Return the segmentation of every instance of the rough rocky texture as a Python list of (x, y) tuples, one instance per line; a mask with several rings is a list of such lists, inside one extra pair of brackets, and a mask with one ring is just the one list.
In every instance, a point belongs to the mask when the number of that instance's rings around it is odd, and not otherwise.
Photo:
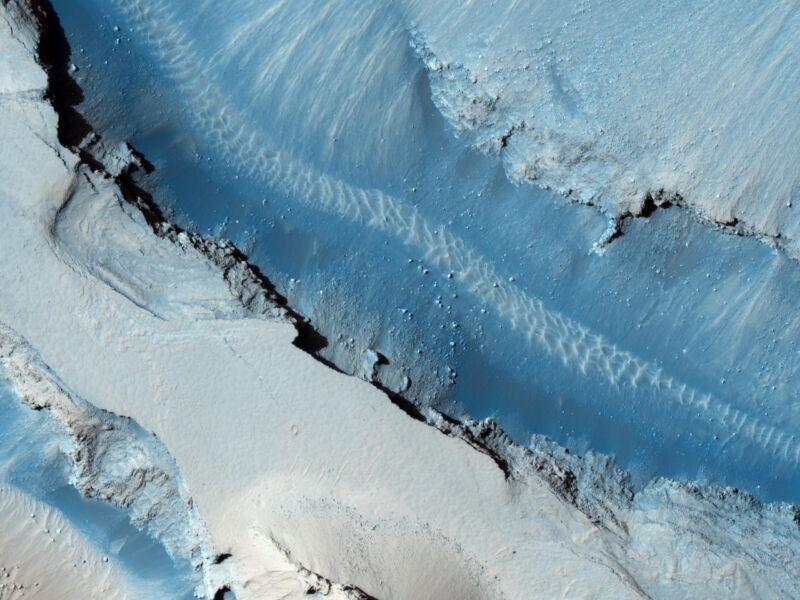
[(572, 200), (597, 205), (614, 220), (625, 214), (643, 214), (648, 196), (664, 193), (679, 198), (703, 219), (739, 234), (758, 235), (797, 259), (800, 219), (797, 205), (800, 179), (795, 158), (800, 132), (795, 106), (800, 102), (799, 9), (793, 0), (756, 5), (746, 0), (642, 5), (636, 2), (523, 2), (488, 8), (485, 3), (421, 2), (410, 0), (408, 12), (416, 30), (413, 45), (428, 67), (435, 103), (456, 130), (484, 151), (500, 153), (512, 181), (532, 181), (557, 190)]
[[(800, 578), (798, 510), (788, 505), (763, 505), (741, 492), (657, 480), (634, 494), (624, 473), (601, 455), (573, 456), (548, 441), (534, 438), (529, 449), (514, 446), (490, 421), (455, 424), (442, 415), (427, 415), (439, 430), (402, 413), (379, 388), (334, 371), (295, 346), (296, 324), (284, 318), (267, 319), (245, 310), (222, 269), (193, 243), (154, 234), (145, 215), (130, 204), (113, 175), (118, 167), (94, 168), (57, 140), (58, 117), (45, 97), (48, 81), (35, 61), (36, 28), (22, 0), (14, 0), (0, 8), (0, 57), (14, 64), (0, 65), (0, 217), (9, 234), (0, 241), (0, 322), (13, 329), (11, 351), (4, 352), (18, 390), (31, 402), (58, 411), (79, 440), (87, 490), (102, 490), (136, 510), (139, 490), (163, 490), (165, 468), (122, 468), (119, 479), (106, 479), (117, 466), (128, 466), (130, 439), (119, 445), (112, 430), (92, 419), (108, 412), (131, 418), (165, 445), (206, 527), (215, 552), (231, 556), (219, 563), (232, 570), (232, 587), (240, 598), (277, 596), (287, 568), (273, 569), (276, 547), (308, 582), (340, 581), (379, 598), (438, 597), (444, 598), (599, 597), (796, 598)], [(4, 73), (30, 72), (19, 80)], [(74, 416), (75, 405), (89, 412)], [(18, 81), (28, 81), (21, 96)]]
[(226, 581), (226, 568), (214, 566), (208, 534), (191, 497), (183, 484), (173, 459), (157, 439), (143, 431), (131, 420), (98, 410), (70, 394), (30, 347), (12, 331), (0, 324), (0, 368), (14, 384), (21, 401), (38, 410), (48, 409), (73, 443), (69, 453), (73, 463), (72, 485), (85, 496), (108, 501), (127, 510), (134, 524), (162, 543), (172, 558), (189, 561), (197, 572), (197, 592), (200, 597), (208, 597)]

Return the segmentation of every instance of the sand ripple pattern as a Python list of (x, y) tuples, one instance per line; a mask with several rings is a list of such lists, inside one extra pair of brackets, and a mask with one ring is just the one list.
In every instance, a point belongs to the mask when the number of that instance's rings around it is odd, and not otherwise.
[(600, 375), (612, 385), (650, 393), (663, 402), (680, 406), (689, 414), (707, 423), (718, 436), (722, 448), (732, 444), (756, 447), (771, 457), (793, 464), (800, 462), (800, 444), (795, 436), (708, 394), (693, 389), (664, 373), (661, 368), (624, 350), (570, 318), (547, 308), (541, 300), (531, 296), (503, 278), (489, 261), (444, 227), (429, 223), (417, 209), (379, 190), (356, 187), (301, 162), (275, 147), (257, 124), (236, 109), (206, 67), (206, 62), (194, 48), (190, 33), (182, 28), (177, 12), (164, 4), (145, 0), (112, 0), (120, 11), (138, 26), (137, 35), (143, 39), (182, 94), (193, 116), (197, 130), (205, 133), (216, 148), (245, 176), (255, 182), (283, 191), (304, 205), (395, 236), (404, 243), (421, 251), (427, 261), (444, 272), (450, 272), (479, 300), (492, 308), (516, 330), (567, 366), (587, 375)]

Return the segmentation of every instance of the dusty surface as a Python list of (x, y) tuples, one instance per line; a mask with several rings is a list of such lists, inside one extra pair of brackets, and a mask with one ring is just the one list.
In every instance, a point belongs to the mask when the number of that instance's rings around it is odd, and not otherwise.
[[(569, 489), (555, 489), (552, 482), (571, 465), (557, 452), (543, 452), (538, 464), (522, 454), (510, 480), (489, 456), (399, 411), (381, 391), (363, 381), (337, 373), (293, 345), (297, 330), (286, 318), (260, 317), (243, 309), (220, 270), (194, 247), (154, 236), (139, 212), (126, 203), (112, 180), (82, 164), (56, 137), (57, 116), (42, 95), (48, 81), (35, 61), (35, 30), (14, 1), (0, 9), (0, 217), (5, 233), (0, 239), (0, 321), (34, 349), (70, 392), (97, 407), (129, 417), (157, 436), (171, 453), (218, 553), (231, 553), (234, 589), (240, 599), (304, 594), (303, 585), (285, 587), (286, 556), (306, 570), (381, 598), (579, 598), (676, 597), (787, 598), (798, 594), (800, 531), (790, 506), (762, 506), (743, 494), (656, 482), (632, 498), (618, 493), (622, 477), (618, 470), (599, 468), (590, 484), (596, 497), (580, 510)], [(22, 376), (15, 383), (23, 392), (32, 381)], [(591, 520), (586, 506), (605, 505)]]
[(59, 513), (48, 506), (7, 486), (0, 486), (0, 600), (19, 600), (30, 598), (45, 600), (58, 600), (64, 598), (77, 598), (119, 600), (136, 598), (135, 587), (121, 576), (118, 565), (101, 553), (87, 540)]
[(759, 235), (798, 258), (798, 202), (799, 177), (795, 157), (800, 131), (795, 108), (800, 98), (798, 50), (800, 11), (793, 0), (756, 5), (745, 0), (705, 2), (701, 7), (689, 1), (645, 6), (633, 1), (609, 4), (593, 0), (585, 2), (518, 2), (490, 8), (474, 1), (467, 11), (461, 2), (409, 2), (409, 18), (415, 23), (418, 36), (415, 45), (428, 66), (437, 107), (471, 142), (488, 151), (501, 153), (509, 176), (516, 181), (532, 180), (561, 192), (573, 200), (601, 206), (610, 216), (641, 212), (647, 195), (665, 193), (671, 202), (689, 206), (710, 222), (729, 226), (739, 233)]

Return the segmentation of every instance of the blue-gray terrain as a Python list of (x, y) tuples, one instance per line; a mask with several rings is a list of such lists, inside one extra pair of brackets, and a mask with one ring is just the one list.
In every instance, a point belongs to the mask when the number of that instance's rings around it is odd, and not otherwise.
[[(415, 8), (399, 2), (233, 2), (223, 13), (215, 3), (61, 1), (55, 2), (74, 52), (75, 78), (87, 92), (83, 109), (107, 138), (132, 141), (156, 169), (141, 182), (176, 220), (197, 230), (233, 240), (328, 340), (321, 354), (349, 372), (376, 379), (413, 400), (480, 417), (493, 416), (522, 443), (530, 433), (544, 433), (580, 453), (589, 447), (612, 453), (643, 482), (656, 474), (739, 485), (765, 498), (797, 500), (800, 441), (797, 437), (798, 321), (794, 306), (800, 271), (790, 255), (749, 232), (730, 229), (687, 207), (683, 190), (651, 188), (637, 209), (612, 211), (570, 190), (552, 191), (509, 175), (507, 146), (513, 127), (495, 140), (481, 129), (509, 99), (470, 89), (467, 67), (441, 64), (424, 38), (426, 23), (415, 23)], [(535, 67), (529, 85), (566, 85), (549, 79), (563, 61), (534, 45), (518, 48)], [(459, 99), (475, 111), (455, 124), (450, 119)], [(491, 33), (470, 30), (468, 49), (482, 39), (491, 48)], [(464, 15), (493, 14), (496, 9), (473, 2)], [(553, 164), (573, 160), (554, 149)], [(543, 168), (549, 188), (557, 175)]]
[[(800, 577), (800, 403), (800, 246), (800, 172), (795, 155), (800, 139), (800, 3), (786, 0), (762, 6), (740, 0), (646, 6), (636, 3), (458, 0), (151, 0), (6, 0), (0, 4), (0, 218), (7, 223), (0, 277), (0, 531), (0, 600), (41, 584), (45, 600), (73, 568), (75, 589), (114, 590), (110, 598), (364, 598), (672, 597), (726, 593), (732, 598), (793, 597)], [(35, 534), (48, 536), (55, 550), (41, 551)], [(17, 560), (6, 549), (25, 540)]]

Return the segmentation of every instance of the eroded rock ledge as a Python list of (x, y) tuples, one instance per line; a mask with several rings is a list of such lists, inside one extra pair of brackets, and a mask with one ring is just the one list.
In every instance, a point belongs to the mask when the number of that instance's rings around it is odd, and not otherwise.
[[(584, 7), (542, 5), (526, 12), (520, 22), (510, 16), (522, 7), (493, 12), (488, 23), (475, 24), (468, 11), (456, 11), (447, 1), (430, 7), (412, 0), (411, 14), (420, 21), (413, 27), (411, 44), (425, 66), (430, 79), (434, 104), (460, 137), (485, 153), (500, 155), (508, 178), (514, 183), (529, 182), (560, 193), (566, 200), (595, 206), (610, 219), (609, 229), (593, 249), (601, 251), (622, 234), (626, 219), (649, 216), (655, 208), (667, 204), (689, 210), (698, 221), (723, 233), (757, 238), (796, 260), (800, 255), (796, 202), (799, 177), (789, 149), (796, 147), (800, 131), (793, 109), (798, 95), (796, 84), (770, 85), (769, 81), (796, 82), (799, 14), (795, 8), (762, 7), (756, 10), (747, 2), (711, 2), (697, 18), (678, 5), (668, 9), (590, 2)], [(668, 28), (654, 48), (655, 31), (668, 23), (682, 23)], [(449, 9), (457, 15), (452, 20), (432, 17)], [(518, 25), (533, 22), (534, 33)], [(738, 35), (735, 47), (723, 40)], [(751, 81), (752, 90), (736, 84)], [(638, 20), (624, 17), (635, 10)], [(674, 22), (659, 13), (673, 14)]]
[[(120, 166), (115, 166), (114, 154), (94, 138), (73, 149), (64, 147), (57, 136), (58, 118), (47, 98), (48, 82), (34, 58), (39, 27), (27, 2), (12, 0), (3, 4), (0, 42), (14, 59), (1, 67), (30, 79), (0, 74), (0, 161), (9, 177), (0, 182), (0, 216), (10, 233), (0, 243), (7, 261), (0, 265), (0, 322), (16, 330), (75, 396), (97, 409), (133, 418), (167, 447), (206, 527), (214, 550), (231, 554), (232, 587), (240, 598), (268, 596), (279, 581), (264, 540), (273, 540), (304, 576), (342, 582), (377, 597), (521, 598), (535, 592), (551, 598), (565, 593), (598, 597), (795, 597), (800, 576), (798, 510), (786, 504), (764, 505), (742, 492), (659, 480), (636, 492), (609, 458), (590, 453), (580, 458), (543, 439), (535, 438), (528, 449), (515, 445), (490, 421), (455, 422), (441, 414), (405, 407), (417, 420), (397, 410), (379, 388), (336, 372), (296, 346), (297, 326), (233, 248), (189, 236), (152, 215), (138, 193), (132, 194), (122, 176), (142, 160), (123, 148)], [(15, 382), (21, 387), (28, 379), (22, 367)], [(247, 293), (236, 287), (242, 275)]]

